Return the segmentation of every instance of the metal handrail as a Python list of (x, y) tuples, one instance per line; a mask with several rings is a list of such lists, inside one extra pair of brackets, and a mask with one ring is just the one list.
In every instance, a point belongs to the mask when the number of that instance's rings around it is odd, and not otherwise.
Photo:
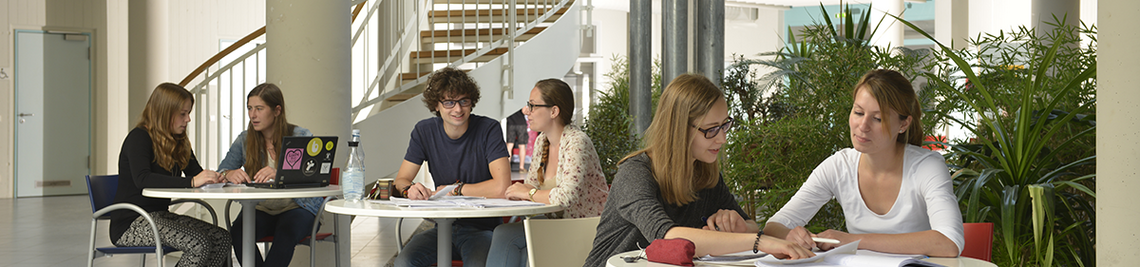
[[(410, 56), (413, 52), (434, 51), (434, 44), (428, 45), (420, 34), (441, 24), (448, 29), (502, 27), (503, 33), (475, 31), (470, 36), (465, 30), (456, 36), (448, 35), (437, 43), (447, 43), (447, 50), (475, 50), (469, 54), (464, 53), (457, 57), (446, 52), (446, 67), (457, 67), (473, 63), (478, 67), (483, 63), (477, 60), (505, 47), (504, 56), (511, 56), (517, 44), (516, 40), (568, 7), (572, 0), (506, 0), (504, 5), (480, 1), (476, 4), (448, 4), (452, 9), (461, 11), (463, 15), (456, 21), (450, 15), (446, 21), (423, 23), (431, 11), (428, 1), (378, 1), (354, 0), (352, 16), (353, 31), (350, 45), (354, 59), (366, 59), (364, 72), (353, 71), (354, 79), (362, 79), (367, 84), (353, 85), (363, 89), (360, 95), (353, 94), (352, 118), (355, 122), (364, 110), (379, 111), (381, 101), (421, 86), (427, 81), (427, 74), (403, 83), (402, 72), (427, 73), (433, 69), (420, 70), (421, 66), (428, 65), (440, 66), (440, 63), (415, 63)], [(188, 88), (199, 99), (197, 109), (211, 112), (196, 112), (195, 136), (199, 149), (200, 160), (207, 165), (216, 164), (216, 150), (224, 150), (233, 136), (245, 128), (236, 126), (237, 121), (225, 121), (230, 118), (238, 119), (240, 111), (232, 106), (243, 104), (234, 92), (248, 83), (247, 72), (252, 72), (255, 83), (260, 82), (263, 69), (260, 65), (266, 45), (259, 45), (213, 71), (209, 69), (242, 47), (265, 35), (266, 28), (262, 27), (219, 52), (190, 73), (180, 84), (185, 86), (200, 76), (202, 81)], [(381, 44), (372, 44), (374, 37), (367, 37), (375, 31), (371, 27), (385, 27), (383, 20), (393, 17), (402, 20), (402, 27), (394, 29), (394, 37), (388, 44), (391, 48), (385, 52), (377, 51)], [(513, 77), (514, 58), (502, 58), (503, 77)], [(487, 19), (482, 18), (479, 10), (500, 8), (510, 10), (498, 16), (487, 11)], [(501, 86), (505, 92), (513, 92), (513, 79), (506, 79)], [(229, 134), (210, 128), (222, 128), (227, 122), (232, 129)], [(361, 21), (355, 20), (369, 3), (371, 5)], [(217, 94), (214, 101), (206, 100), (207, 93)], [(394, 10), (381, 10), (382, 4), (392, 5)], [(518, 4), (527, 5), (523, 14), (519, 14)], [(213, 84), (217, 86), (216, 92), (208, 92)], [(366, 69), (370, 66), (378, 67), (375, 72)], [(356, 49), (362, 49), (363, 55), (356, 55)], [(228, 107), (230, 116), (223, 115)], [(475, 10), (470, 17), (467, 10)], [(218, 117), (212, 124), (210, 117)], [(378, 59), (374, 55), (386, 55)], [(229, 84), (221, 83), (228, 78)]]

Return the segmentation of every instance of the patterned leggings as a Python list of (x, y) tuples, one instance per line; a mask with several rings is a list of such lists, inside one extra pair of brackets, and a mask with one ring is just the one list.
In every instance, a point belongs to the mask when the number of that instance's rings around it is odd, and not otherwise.
[[(230, 259), (231, 243), (229, 232), (222, 228), (196, 218), (172, 213), (165, 211), (156, 211), (148, 214), (155, 220), (162, 244), (183, 251), (183, 254), (176, 266), (186, 267), (193, 266), (225, 266)], [(117, 246), (154, 246), (153, 239), (154, 235), (146, 219), (140, 216), (131, 225), (115, 244)]]

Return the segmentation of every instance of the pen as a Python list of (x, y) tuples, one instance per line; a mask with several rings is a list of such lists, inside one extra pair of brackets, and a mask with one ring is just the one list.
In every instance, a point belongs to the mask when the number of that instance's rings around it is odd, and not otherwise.
[[(702, 222), (706, 222), (707, 224), (708, 218), (707, 216), (701, 218)], [(716, 231), (720, 231), (720, 229), (718, 225), (714, 225)]]
[(812, 237), (812, 239), (814, 242), (825, 243), (835, 244), (839, 244), (841, 243), (839, 240), (826, 238)]

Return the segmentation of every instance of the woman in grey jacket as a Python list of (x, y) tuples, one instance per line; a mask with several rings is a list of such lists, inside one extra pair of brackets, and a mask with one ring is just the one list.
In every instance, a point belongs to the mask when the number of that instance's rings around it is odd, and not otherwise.
[[(219, 166), (222, 176), (231, 183), (259, 182), (268, 182), (276, 176), (277, 159), (284, 134), (291, 136), (312, 136), (311, 132), (307, 129), (288, 123), (286, 119), (285, 104), (281, 90), (274, 84), (266, 83), (257, 86), (247, 95), (247, 108), (250, 121), (248, 129), (240, 134)], [(275, 237), (265, 259), (261, 258), (258, 252), (254, 266), (288, 266), (293, 256), (295, 246), (309, 233), (323, 199), (316, 198), (273, 199), (258, 203), (255, 221), (257, 231), (254, 235), (255, 240), (271, 235)], [(231, 227), (230, 232), (234, 250), (239, 256), (242, 252), (242, 227)], [(241, 225), (243, 218), (240, 214), (231, 225)]]

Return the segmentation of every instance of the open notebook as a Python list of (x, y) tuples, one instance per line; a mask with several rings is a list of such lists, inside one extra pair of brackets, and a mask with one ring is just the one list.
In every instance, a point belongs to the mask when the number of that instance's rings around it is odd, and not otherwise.
[(816, 256), (811, 258), (795, 260), (781, 260), (769, 255), (759, 259), (755, 262), (755, 266), (762, 267), (791, 266), (826, 266), (879, 267), (896, 266), (943, 267), (945, 266), (921, 260), (926, 256), (918, 255), (913, 255), (893, 254), (862, 250), (857, 250), (859, 241), (857, 241), (823, 252), (817, 252)]

